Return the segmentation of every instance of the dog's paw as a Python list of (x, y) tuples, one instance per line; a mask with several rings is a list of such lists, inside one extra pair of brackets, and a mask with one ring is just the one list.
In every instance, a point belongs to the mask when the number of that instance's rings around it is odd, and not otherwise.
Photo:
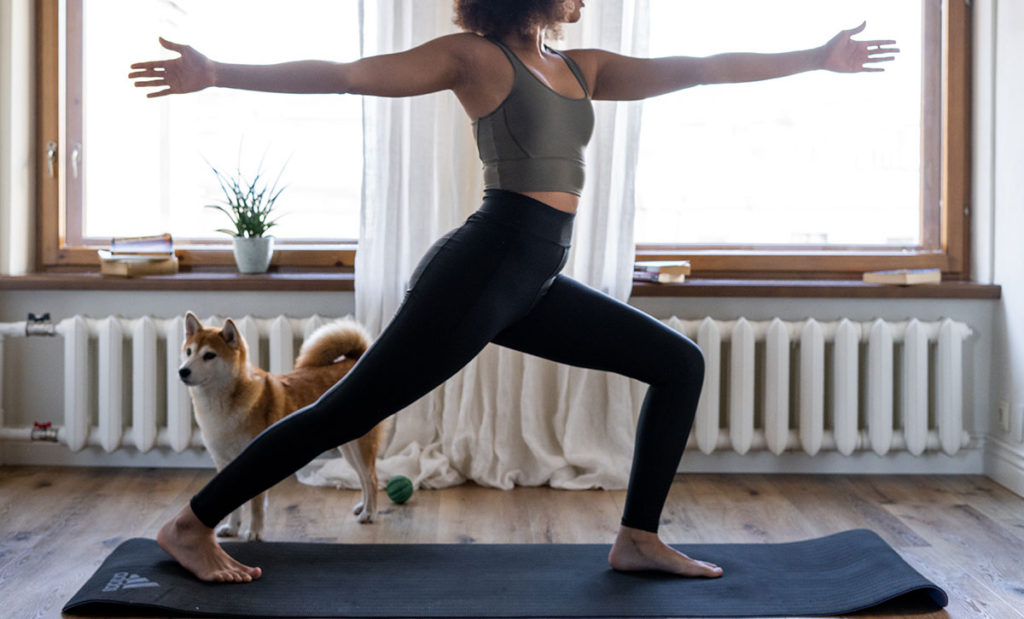
[(236, 537), (237, 533), (237, 529), (229, 524), (224, 524), (216, 529), (216, 537)]
[(250, 542), (258, 541), (262, 541), (262, 533), (259, 531), (251, 529), (247, 529), (241, 532), (240, 538)]
[(376, 515), (366, 508), (363, 502), (359, 502), (353, 509), (353, 514), (357, 516), (357, 521), (364, 524), (367, 523), (372, 523)]

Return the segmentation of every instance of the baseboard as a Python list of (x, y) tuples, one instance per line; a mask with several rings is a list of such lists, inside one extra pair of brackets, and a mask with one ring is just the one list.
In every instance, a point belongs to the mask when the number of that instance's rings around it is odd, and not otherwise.
[(1024, 496), (1024, 445), (1019, 444), (1015, 445), (998, 437), (990, 436), (986, 442), (985, 475), (1020, 496)]
[(202, 449), (188, 449), (179, 453), (169, 448), (155, 448), (145, 453), (132, 449), (123, 449), (108, 453), (99, 447), (87, 447), (77, 452), (72, 452), (65, 445), (33, 443), (7, 442), (3, 445), (3, 465), (18, 466), (53, 466), (167, 468), (214, 468), (211, 457)]
[[(823, 452), (811, 457), (802, 452), (788, 452), (778, 456), (768, 452), (752, 452), (742, 455), (732, 452), (704, 454), (694, 448), (684, 455), (679, 469), (680, 473), (767, 474), (987, 474), (989, 470), (982, 446), (993, 444), (985, 440), (976, 440), (953, 457), (931, 452), (918, 456), (905, 452), (894, 452), (882, 457), (870, 451), (845, 456), (835, 452)], [(126, 467), (187, 468), (214, 468), (209, 456), (203, 449), (190, 449), (179, 453), (167, 448), (155, 448), (146, 454), (128, 449), (108, 453), (98, 447), (88, 447), (78, 452), (72, 452), (62, 445), (7, 442), (5, 446), (5, 465)], [(1016, 453), (1016, 467), (1009, 476), (1017, 475), (1020, 490), (1013, 490), (1024, 495), (1024, 456)], [(990, 474), (999, 484), (1009, 485)]]
[(940, 452), (930, 452), (917, 456), (904, 452), (893, 452), (885, 456), (879, 456), (872, 451), (860, 452), (845, 456), (837, 452), (820, 452), (813, 457), (801, 452), (788, 452), (777, 456), (769, 452), (748, 453), (744, 455), (730, 452), (707, 454), (692, 449), (684, 455), (678, 472), (685, 473), (768, 474), (804, 474), (937, 475), (982, 475), (985, 470), (984, 453), (982, 447), (973, 442), (970, 447), (962, 449), (953, 457)]

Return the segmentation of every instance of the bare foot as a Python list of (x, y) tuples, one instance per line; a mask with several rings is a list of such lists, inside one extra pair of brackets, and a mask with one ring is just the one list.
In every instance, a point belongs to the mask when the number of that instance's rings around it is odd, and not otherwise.
[(157, 543), (186, 569), (196, 575), (200, 580), (214, 582), (249, 582), (260, 577), (262, 573), (260, 568), (247, 566), (230, 557), (217, 543), (213, 530), (206, 527), (195, 515), (188, 504), (173, 519), (164, 524), (157, 535)]
[(646, 571), (650, 570), (661, 571), (688, 577), (716, 578), (722, 576), (722, 569), (714, 564), (693, 559), (668, 546), (654, 533), (623, 526), (620, 529), (609, 555), (609, 563), (616, 571)]

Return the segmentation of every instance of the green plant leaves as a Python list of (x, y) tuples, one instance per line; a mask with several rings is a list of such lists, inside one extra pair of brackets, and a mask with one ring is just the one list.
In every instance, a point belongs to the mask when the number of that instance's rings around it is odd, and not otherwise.
[(246, 237), (263, 237), (271, 227), (276, 225), (279, 218), (269, 219), (275, 204), (285, 187), (278, 188), (282, 170), (271, 186), (266, 183), (260, 184), (262, 173), (259, 169), (254, 178), (249, 182), (238, 168), (233, 176), (224, 174), (211, 165), (225, 198), (224, 204), (214, 204), (205, 206), (220, 211), (226, 215), (234, 226), (234, 230), (224, 229), (217, 230), (233, 236)]

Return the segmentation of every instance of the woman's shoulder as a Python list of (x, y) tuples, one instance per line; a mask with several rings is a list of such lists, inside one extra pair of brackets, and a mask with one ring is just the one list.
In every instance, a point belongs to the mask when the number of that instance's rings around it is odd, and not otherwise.
[(486, 37), (470, 32), (459, 32), (438, 37), (432, 41), (433, 43), (450, 47), (461, 52), (473, 52), (495, 47), (494, 43), (490, 42)]
[(585, 48), (561, 49), (561, 53), (570, 57), (578, 64), (582, 65), (587, 64), (594, 64), (600, 62), (601, 58), (608, 55), (608, 51), (601, 49)]
[(452, 54), (459, 58), (463, 66), (473, 71), (494, 72), (498, 66), (502, 67), (507, 64), (504, 53), (496, 43), (481, 35), (470, 32), (461, 32), (440, 37), (434, 40), (448, 47)]
[(414, 53), (428, 52), (436, 58), (445, 57), (456, 62), (463, 67), (485, 65), (495, 59), (494, 53), (501, 57), (501, 53), (495, 45), (482, 36), (469, 32), (460, 32), (440, 36), (429, 40), (409, 51)]
[(580, 68), (589, 84), (594, 84), (602, 62), (609, 56), (609, 52), (602, 49), (584, 48), (569, 49), (561, 50), (561, 53), (568, 57)]

